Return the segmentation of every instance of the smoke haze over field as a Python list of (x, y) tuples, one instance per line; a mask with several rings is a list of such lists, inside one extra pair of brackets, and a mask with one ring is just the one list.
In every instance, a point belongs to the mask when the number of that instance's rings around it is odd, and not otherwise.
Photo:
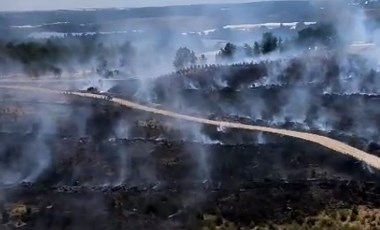
[[(180, 222), (208, 221), (205, 211), (214, 213), (224, 227), (234, 214), (240, 220), (240, 209), (252, 218), (251, 206), (261, 213), (277, 213), (262, 209), (259, 204), (270, 204), (264, 199), (258, 199), (244, 207), (235, 209), (252, 190), (279, 204), (275, 210), (290, 216), (299, 211), (299, 207), (322, 207), (321, 203), (291, 206), (292, 197), (280, 195), (281, 190), (295, 181), (298, 190), (302, 190), (299, 181), (317, 182), (321, 178), (331, 181), (377, 178), (380, 174), (369, 165), (377, 166), (380, 159), (380, 100), (380, 19), (368, 19), (368, 8), (349, 4), (348, 0), (326, 0), (322, 6), (319, 0), (263, 0), (259, 4), (254, 0), (46, 0), (2, 0), (1, 10), (18, 12), (0, 12), (0, 226), (26, 225), (26, 229), (88, 229), (91, 225), (98, 229), (156, 229), (202, 229), (198, 227), (181, 227)], [(258, 187), (260, 180), (275, 186), (276, 197)], [(297, 191), (293, 194), (308, 203), (316, 194), (301, 197)], [(8, 205), (18, 201), (14, 212), (7, 213)], [(209, 208), (210, 199), (221, 203), (217, 208)], [(276, 186), (278, 179), (287, 186)], [(230, 216), (220, 215), (224, 209)], [(252, 219), (248, 224), (261, 222)], [(367, 47), (364, 51), (351, 50)], [(215, 5), (189, 5), (219, 3)], [(162, 228), (157, 223), (163, 221)]]
[[(116, 69), (121, 73), (119, 77), (133, 77), (136, 85), (128, 85), (120, 92), (126, 94), (132, 87), (135, 92), (129, 95), (122, 95), (137, 101), (154, 103), (178, 112), (188, 113), (203, 112), (202, 117), (214, 113), (247, 118), (252, 121), (263, 120), (273, 126), (283, 125), (290, 121), (303, 125), (303, 129), (327, 132), (334, 130), (342, 130), (338, 127), (343, 120), (334, 107), (325, 106), (320, 91), (317, 95), (311, 87), (300, 88), (297, 84), (312, 84), (329, 80), (333, 83), (322, 83), (326, 94), (339, 93), (343, 94), (368, 93), (380, 93), (377, 87), (373, 88), (371, 82), (378, 83), (378, 78), (372, 79), (371, 69), (376, 69), (376, 63), (367, 68), (346, 58), (317, 58), (305, 56), (299, 60), (293, 60), (294, 56), (302, 55), (298, 50), (294, 50), (247, 58), (244, 54), (221, 63), (226, 64), (239, 63), (243, 61), (258, 63), (266, 69), (263, 74), (258, 74), (254, 66), (252, 73), (243, 72), (244, 76), (259, 76), (263, 78), (255, 80), (246, 79), (241, 82), (240, 75), (234, 75), (233, 71), (252, 67), (255, 64), (232, 66), (217, 66), (205, 67), (206, 73), (194, 69), (185, 74), (175, 73), (173, 79), (158, 76), (173, 72), (173, 61), (175, 50), (182, 46), (186, 46), (197, 51), (197, 55), (202, 52), (202, 46), (197, 44), (196, 39), (180, 40), (187, 36), (172, 31), (180, 23), (169, 17), (168, 21), (163, 21), (166, 27), (144, 28), (151, 33), (142, 40), (136, 39), (129, 44), (127, 38), (115, 36), (96, 36), (90, 34), (93, 38), (81, 42), (74, 37), (69, 37), (49, 40), (49, 46), (54, 47), (55, 43), (63, 45), (64, 50), (75, 50), (69, 58), (57, 59), (58, 67), (77, 70), (89, 69), (93, 80), (85, 87), (74, 82), (74, 90), (96, 87), (99, 91), (107, 91), (115, 86), (108, 82), (104, 83), (95, 77)], [(327, 6), (327, 13), (335, 24), (340, 38), (349, 44), (357, 40), (367, 40), (364, 15), (359, 11), (353, 17), (346, 1), (335, 1)], [(3, 5), (3, 10), (41, 10), (63, 8), (132, 7), (156, 5), (158, 1), (82, 1), (78, 3), (73, 1), (57, 2), (39, 0), (30, 2), (7, 1)], [(378, 141), (377, 130), (371, 129), (375, 124), (366, 113), (358, 113), (351, 119), (352, 127), (344, 130), (346, 135), (358, 135), (369, 141)], [(223, 142), (204, 133), (203, 127), (192, 124), (185, 125), (179, 123), (180, 131), (176, 138), (204, 144), (217, 144)], [(50, 159), (44, 156), (50, 154), (44, 139), (40, 137), (38, 144), (29, 148), (41, 152), (40, 161), (35, 162), (36, 168), (26, 179), (34, 181), (50, 163)], [(201, 147), (194, 149), (189, 145), (187, 150), (194, 153), (198, 166), (197, 173), (203, 179), (208, 179), (208, 170), (209, 160), (206, 156), (210, 149)], [(123, 149), (114, 154), (122, 160), (116, 181), (95, 181), (101, 183), (124, 183), (130, 171), (125, 170), (131, 151)], [(281, 20), (293, 20), (293, 14), (299, 13), (298, 17), (306, 23), (306, 11), (302, 4), (296, 8), (289, 5), (284, 6), (280, 4), (274, 11), (280, 15), (285, 7), (290, 15), (279, 17), (279, 21), (266, 21), (280, 24)], [(59, 20), (53, 15), (52, 24), (36, 28), (61, 26), (66, 30), (84, 27), (88, 24), (74, 24), (82, 22), (67, 22), (72, 16)], [(116, 137), (130, 138), (130, 129), (135, 124), (123, 120), (114, 122)], [(226, 3), (232, 1), (194, 1), (160, 1), (159, 5), (208, 3)], [(267, 96), (259, 90), (265, 87), (282, 88), (277, 95)], [(232, 22), (241, 15), (241, 8), (228, 15)], [(227, 32), (224, 39), (235, 43), (240, 34), (233, 36)], [(265, 136), (250, 136), (250, 140), (266, 143)], [(142, 175), (143, 180), (155, 180), (154, 172)], [(265, 11), (262, 16), (254, 14), (252, 20), (273, 20), (265, 18)], [(48, 122), (42, 127), (54, 133), (56, 129)], [(99, 30), (109, 29), (111, 22), (99, 25)], [(19, 51), (18, 46), (5, 46), (4, 50)], [(243, 138), (231, 143), (247, 144), (247, 139)], [(215, 55), (204, 64), (215, 64)], [(34, 26), (14, 23), (23, 29)], [(7, 181), (18, 182), (21, 178), (6, 178)], [(367, 114), (379, 114), (375, 107)], [(344, 15), (335, 19), (337, 9)], [(221, 32), (228, 24), (223, 23), (219, 25)], [(16, 63), (10, 72), (14, 72), (20, 63)], [(85, 124), (80, 130), (95, 126)], [(153, 151), (149, 148), (143, 151), (148, 155)], [(351, 21), (347, 24), (346, 15), (351, 15)], [(216, 135), (225, 135), (222, 128)], [(87, 15), (86, 12), (79, 11), (75, 14)], [(254, 42), (254, 38), (250, 37), (250, 46)], [(351, 110), (347, 109), (347, 114), (355, 114)], [(216, 6), (219, 15), (225, 16)], [(131, 176), (133, 181), (142, 179)], [(134, 19), (127, 18), (122, 24)], [(94, 17), (86, 20), (101, 20)], [(146, 168), (141, 168), (141, 172), (147, 172)], [(49, 63), (52, 58), (48, 58), (45, 64)], [(187, 12), (187, 7), (179, 13)], [(258, 94), (250, 93), (257, 89)], [(148, 16), (153, 13), (149, 8)], [(40, 47), (35, 45), (32, 50)], [(366, 100), (359, 99), (364, 104)], [(103, 130), (108, 130), (106, 124)], [(24, 153), (29, 158), (29, 152)], [(325, 66), (326, 71), (320, 69)], [(46, 130), (42, 129), (42, 136)], [(95, 117), (94, 121), (101, 118)]]

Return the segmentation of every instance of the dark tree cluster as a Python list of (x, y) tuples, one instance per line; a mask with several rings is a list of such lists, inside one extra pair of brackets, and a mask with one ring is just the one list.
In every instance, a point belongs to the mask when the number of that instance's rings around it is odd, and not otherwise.
[(61, 46), (54, 44), (50, 41), (43, 44), (34, 42), (15, 44), (14, 43), (0, 44), (0, 68), (1, 72), (5, 72), (5, 68), (9, 68), (9, 61), (14, 61), (24, 66), (26, 72), (32, 75), (38, 75), (39, 72), (52, 72), (55, 74), (59, 75), (61, 71), (56, 65), (63, 57), (67, 55), (67, 51)]
[(135, 52), (132, 46), (128, 41), (121, 45), (111, 44), (105, 45), (94, 36), (69, 36), (64, 38), (55, 38), (37, 42), (33, 41), (18, 43), (9, 42), (7, 43), (0, 43), (0, 73), (5, 74), (12, 71), (12, 66), (21, 66), (22, 70), (30, 76), (37, 76), (48, 73), (52, 73), (58, 76), (62, 73), (61, 67), (69, 67), (73, 64), (77, 63), (82, 64), (87, 64), (96, 59), (96, 69), (99, 74), (104, 75), (108, 74), (111, 67), (110, 62), (117, 62), (116, 67), (119, 68), (127, 67), (130, 65)]
[(224, 48), (223, 47), (217, 55), (217, 58), (224, 59), (233, 59), (234, 55), (235, 55), (237, 50), (237, 46), (231, 43), (227, 43)]
[(216, 58), (218, 60), (231, 60), (238, 55), (243, 55), (246, 57), (257, 57), (257, 56), (269, 54), (276, 51), (281, 52), (294, 46), (294, 47), (309, 48), (316, 45), (323, 45), (327, 47), (332, 47), (336, 45), (338, 40), (337, 32), (333, 26), (325, 24), (320, 25), (315, 27), (310, 27), (299, 31), (297, 37), (291, 40), (285, 41), (269, 32), (264, 33), (260, 41), (256, 41), (253, 45), (246, 44), (241, 47), (229, 42), (217, 53)]
[(254, 42), (253, 46), (246, 44), (242, 47), (240, 47), (236, 45), (231, 43), (227, 43), (224, 48), (221, 49), (218, 53), (216, 57), (219, 60), (232, 60), (237, 54), (241, 54), (247, 57), (256, 57), (262, 54), (268, 54), (277, 50), (278, 50), (282, 51), (283, 45), (281, 38), (276, 37), (271, 33), (268, 32), (263, 34), (260, 43), (258, 42)]
[(333, 25), (321, 25), (319, 26), (314, 28), (310, 27), (305, 29), (298, 32), (298, 36), (295, 42), (298, 45), (305, 47), (309, 47), (317, 44), (321, 44), (326, 46), (331, 47), (337, 44), (337, 32)]
[(192, 51), (186, 47), (182, 47), (177, 50), (174, 62), (173, 63), (175, 69), (180, 69), (194, 65), (197, 63), (197, 58), (194, 51)]
[(262, 54), (265, 54), (270, 53), (274, 51), (278, 48), (279, 43), (279, 39), (271, 34), (272, 33), (264, 33), (262, 37), (261, 46), (261, 50)]
[(206, 65), (207, 63), (207, 57), (203, 54), (201, 54), (198, 58), (195, 53), (195, 52), (186, 47), (182, 47), (177, 50), (175, 58), (173, 62), (173, 66), (174, 66), (176, 71), (182, 70), (188, 68), (192, 68), (196, 66), (197, 65)]

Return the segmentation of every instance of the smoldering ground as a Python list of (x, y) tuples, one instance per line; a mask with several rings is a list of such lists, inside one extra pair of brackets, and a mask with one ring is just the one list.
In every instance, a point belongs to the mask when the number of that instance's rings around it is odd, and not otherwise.
[[(211, 95), (216, 93), (217, 97), (205, 97), (203, 100), (204, 107), (199, 108), (200, 111), (222, 112), (227, 116), (235, 115), (239, 117), (248, 117), (252, 120), (262, 119), (271, 124), (283, 124), (287, 122), (299, 123), (303, 124), (308, 118), (310, 123), (302, 128), (314, 129), (317, 130), (327, 126), (333, 127), (326, 130), (337, 129), (343, 120), (339, 118), (341, 112), (352, 115), (354, 111), (350, 112), (351, 108), (342, 108), (335, 105), (325, 105), (326, 101), (314, 97), (316, 91), (325, 89), (323, 84), (316, 87), (296, 89), (288, 86), (287, 82), (288, 78), (292, 79), (292, 85), (296, 79), (302, 83), (310, 83), (310, 79), (320, 79), (315, 76), (316, 71), (315, 66), (309, 67), (304, 63), (296, 60), (294, 66), (294, 62), (285, 62), (284, 70), (279, 72), (275, 79), (280, 79), (285, 82), (285, 86), (280, 85), (279, 90), (276, 94), (276, 89), (266, 89), (265, 85), (245, 88), (244, 87), (253, 85), (256, 81), (250, 81), (246, 82), (246, 79), (241, 83), (229, 75), (234, 73), (233, 67), (222, 67), (232, 72), (215, 77), (212, 79), (218, 79), (215, 85), (218, 86), (219, 82), (226, 82), (221, 85), (220, 92), (214, 89), (208, 91)], [(378, 141), (371, 138), (376, 138), (376, 128), (370, 129), (366, 127), (373, 127), (372, 119), (368, 119), (369, 116), (377, 116), (378, 112), (376, 109), (372, 109), (358, 114), (352, 120), (347, 132), (351, 134), (359, 133), (372, 141)], [(159, 102), (164, 106), (168, 104), (173, 108), (181, 104), (185, 109), (187, 101), (192, 102), (193, 97), (176, 97), (177, 93), (181, 92), (181, 88), (176, 89), (170, 88), (167, 99)], [(191, 137), (196, 141), (202, 143), (212, 143), (215, 141), (206, 136), (200, 128), (194, 128), (192, 126), (185, 128), (184, 136), (188, 136), (187, 132), (191, 133)], [(104, 114), (100, 111), (99, 118), (91, 118), (86, 130), (89, 131), (96, 126), (100, 118), (106, 120), (106, 125), (100, 127), (106, 128), (112, 126), (113, 120), (118, 120), (118, 116), (116, 112), (115, 117), (109, 117), (110, 114)], [(335, 84), (340, 81), (339, 75), (336, 71), (336, 66), (340, 67), (338, 62), (334, 59), (322, 59), (331, 64), (331, 68), (326, 70), (326, 76), (319, 77), (322, 79), (331, 76), (338, 76), (337, 81), (331, 81)], [(93, 135), (94, 140), (101, 140), (112, 135), (112, 131), (103, 135), (102, 131), (98, 132), (95, 128)], [(45, 169), (47, 163), (44, 160), (50, 161), (47, 156), (46, 158), (35, 163), (37, 175), (41, 173), (39, 168)], [(248, 68), (248, 72), (244, 72), (245, 75), (251, 71), (256, 75), (258, 66), (254, 64), (248, 66), (240, 65), (235, 66), (235, 68), (243, 67)], [(48, 133), (54, 133), (54, 122), (49, 122), (49, 120), (45, 120), (46, 124), (42, 127), (47, 127)], [(269, 92), (257, 95), (248, 93), (246, 97), (243, 93), (256, 91), (261, 87)], [(239, 103), (224, 103), (222, 107), (215, 102), (222, 101), (227, 96), (231, 100)], [(47, 150), (41, 145), (37, 145), (36, 147), (30, 148), (32, 151), (43, 152)], [(90, 183), (95, 183), (107, 184), (107, 181), (94, 179), (92, 178)], [(251, 98), (260, 98), (261, 102), (251, 104)], [(367, 101), (364, 97), (358, 99), (363, 104), (376, 102)], [(200, 157), (200, 164), (208, 165), (207, 159)], [(363, 120), (369, 121), (365, 127), (358, 125)], [(236, 107), (242, 100), (244, 109)], [(161, 87), (167, 87), (171, 85), (170, 80), (168, 84), (161, 84)], [(318, 116), (314, 118), (309, 115), (315, 115), (314, 111), (316, 108)], [(345, 71), (356, 72), (345, 66)], [(323, 105), (323, 109), (318, 113), (319, 105)], [(353, 79), (357, 80), (358, 76), (354, 76), (348, 79)], [(31, 172), (31, 178), (36, 178), (35, 174)], [(186, 88), (187, 81), (192, 78), (187, 78), (186, 82), (183, 84)], [(327, 125), (318, 121), (327, 121)], [(174, 79), (181, 81), (181, 76)], [(365, 106), (368, 108), (377, 108), (373, 106)], [(215, 110), (209, 109), (216, 105)], [(260, 76), (258, 76), (252, 79), (260, 79)], [(281, 73), (288, 72), (288, 76)], [(338, 84), (340, 90), (343, 86)], [(265, 101), (267, 97), (271, 102)], [(42, 114), (41, 117), (50, 116)], [(167, 88), (162, 89), (167, 93)], [(161, 82), (168, 79), (160, 79)], [(194, 150), (200, 152), (205, 150)], [(203, 83), (196, 83), (202, 86)], [(362, 130), (355, 130), (360, 127)], [(343, 125), (343, 129), (348, 128)], [(77, 180), (75, 180), (69, 183), (73, 183)], [(201, 70), (193, 70), (196, 72)], [(238, 70), (238, 74), (242, 73)], [(224, 76), (228, 76), (226, 80)], [(263, 75), (265, 77), (272, 77)]]
[[(41, 211), (51, 216), (45, 219), (59, 225), (85, 228), (83, 223), (94, 223), (101, 229), (107, 222), (121, 224), (116, 218), (142, 222), (148, 218), (165, 221), (181, 219), (183, 214), (197, 204), (207, 200), (210, 195), (203, 191), (225, 191), (251, 181), (268, 179), (285, 180), (306, 180), (313, 178), (376, 180), (376, 172), (350, 158), (305, 142), (261, 133), (254, 133), (222, 127), (210, 127), (157, 116), (115, 106), (108, 102), (77, 98), (57, 98), (38, 94), (35, 99), (13, 90), (8, 97), (2, 96), (4, 105), (17, 104), (26, 111), (14, 122), (10, 121), (16, 117), (1, 115), (2, 124), (0, 128), (7, 131), (3, 136), (0, 132), (1, 147), (0, 152), (0, 184), (5, 185), (20, 185), (16, 193), (1, 190), (0, 203), (22, 199), (33, 205), (38, 204)], [(372, 56), (364, 54), (354, 56), (341, 52), (312, 51), (308, 53), (280, 53), (253, 59), (251, 63), (240, 63), (246, 57), (240, 57), (228, 65), (211, 65), (187, 69), (162, 76), (173, 71), (172, 63), (175, 50), (181, 44), (172, 44), (175, 48), (170, 51), (163, 49), (159, 52), (153, 45), (143, 47), (132, 43), (138, 53), (131, 59), (123, 60), (124, 56), (119, 50), (115, 56), (104, 54), (100, 60), (96, 54), (82, 69), (94, 69), (90, 81), (74, 81), (54, 87), (63, 89), (82, 90), (91, 87), (117, 97), (121, 97), (186, 114), (245, 123), (305, 130), (331, 136), (376, 154), (380, 125), (376, 118), (380, 115), (377, 84), (379, 80), (377, 63)], [(105, 72), (120, 69), (129, 74), (113, 76), (126, 81), (105, 80)], [(82, 65), (73, 61), (59, 67), (81, 71)], [(169, 193), (180, 197), (173, 203)], [(44, 226), (44, 220), (40, 219), (39, 225)], [(113, 40), (104, 40), (105, 46)], [(121, 67), (123, 61), (130, 64)], [(76, 210), (69, 214), (66, 210)]]

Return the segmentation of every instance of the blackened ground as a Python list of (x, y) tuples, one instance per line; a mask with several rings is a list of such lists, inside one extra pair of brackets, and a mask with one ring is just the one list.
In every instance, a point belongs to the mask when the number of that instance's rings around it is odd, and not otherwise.
[(18, 206), (3, 206), (3, 211), (18, 207), (20, 215), (14, 215), (15, 211), (11, 212), (4, 211), (1, 218), (3, 223), (11, 223), (17, 221), (27, 224), (21, 229), (184, 229), (199, 229), (203, 226), (204, 214), (212, 214), (236, 223), (240, 226), (254, 226), (266, 223), (277, 224), (297, 222), (302, 224), (308, 216), (318, 215), (323, 210), (330, 210), (342, 208), (351, 209), (359, 204), (371, 207), (380, 207), (378, 195), (380, 188), (376, 183), (361, 183), (346, 181), (334, 181), (292, 182), (275, 181), (257, 182), (247, 182), (234, 186), (220, 184), (216, 185), (206, 183), (202, 184), (190, 184), (186, 186), (174, 184), (154, 187), (150, 186), (129, 188), (121, 186), (115, 188), (91, 189), (79, 187), (66, 187), (50, 188), (27, 185), (14, 189), (4, 190), (14, 195), (8, 202), (18, 202)]
[[(378, 194), (380, 190), (378, 172), (371, 170), (356, 160), (308, 143), (287, 138), (277, 138), (275, 143), (267, 144), (234, 145), (204, 144), (181, 141), (176, 142), (141, 139), (132, 140), (114, 139), (100, 141), (90, 138), (61, 138), (45, 136), (50, 150), (53, 154), (51, 165), (34, 183), (22, 183), (18, 185), (4, 186), (1, 190), (2, 198), (0, 202), (2, 227), (12, 229), (16, 226), (24, 225), (23, 229), (200, 229), (204, 224), (204, 214), (211, 214), (243, 226), (263, 224), (279, 224), (305, 221), (306, 217), (316, 215), (324, 210), (340, 208), (351, 208), (357, 205), (364, 205), (375, 208), (380, 206)], [(10, 150), (6, 158), (1, 160), (5, 165), (24, 153), (16, 147), (34, 140), (33, 135), (7, 135), (0, 135), (1, 140)], [(200, 159), (204, 159), (203, 165)]]
[(229, 66), (206, 66), (182, 70), (175, 73), (152, 80), (119, 83), (109, 91), (112, 95), (146, 103), (152, 103), (157, 104), (163, 108), (183, 113), (204, 117), (215, 115), (221, 117), (233, 117), (248, 118), (253, 122), (261, 121), (267, 125), (280, 125), (284, 126), (291, 123), (300, 123), (303, 129), (307, 128), (309, 131), (336, 132), (340, 131), (344, 134), (366, 139), (373, 142), (380, 142), (377, 130), (380, 130), (380, 123), (377, 118), (380, 114), (379, 86), (380, 73), (373, 70), (366, 60), (354, 56), (343, 58), (331, 55), (311, 57), (307, 56), (286, 60), (281, 60), (262, 62), (255, 64), (240, 64)]
[[(75, 98), (49, 98), (48, 102), (32, 97), (21, 97), (13, 98), (11, 93), (1, 104), (0, 129), (0, 178), (6, 178), (0, 189), (0, 229), (85, 229), (200, 229), (204, 223), (205, 214), (211, 214), (244, 226), (266, 223), (279, 224), (305, 221), (305, 217), (312, 216), (326, 210), (364, 205), (373, 208), (380, 208), (378, 193), (379, 172), (352, 158), (304, 141), (259, 133), (211, 127), (171, 119), (115, 106), (103, 101)], [(248, 87), (264, 77), (269, 71), (281, 67), (282, 63), (266, 63), (227, 67), (210, 67), (190, 70), (163, 77), (153, 87), (157, 102), (166, 108), (214, 119), (236, 121), (244, 123), (274, 126), (274, 118), (286, 101), (286, 95), (296, 89), (308, 91), (315, 102), (310, 104), (305, 121), (298, 122), (288, 119), (278, 125), (289, 129), (304, 130), (333, 137), (374, 154), (379, 154), (379, 144), (363, 137), (353, 128), (371, 119), (374, 130), (380, 130), (376, 117), (380, 116), (378, 98), (361, 95), (324, 95), (325, 84), (305, 82), (305, 63), (297, 61), (284, 63), (288, 66), (279, 77), (281, 85), (276, 87)], [(320, 62), (327, 65), (322, 80), (337, 88), (341, 85), (336, 77), (339, 73), (339, 65), (330, 59), (321, 59), (308, 69), (311, 77), (319, 71)], [(321, 130), (311, 125), (319, 117), (317, 112), (322, 110), (336, 118), (333, 131)], [(129, 98), (135, 98), (137, 86), (130, 83), (113, 88), (113, 93)], [(246, 115), (245, 108), (260, 99), (265, 106), (260, 118)], [(366, 115), (363, 120), (351, 119), (357, 110)], [(21, 183), (35, 173), (42, 169), (37, 177), (27, 183)], [(368, 83), (364, 88), (371, 84), (371, 78), (365, 73)], [(196, 86), (189, 90), (189, 80)]]

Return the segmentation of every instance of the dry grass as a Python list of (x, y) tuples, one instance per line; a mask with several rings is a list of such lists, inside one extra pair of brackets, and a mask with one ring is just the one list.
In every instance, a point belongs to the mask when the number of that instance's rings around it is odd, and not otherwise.
[(324, 211), (319, 215), (315, 217), (309, 217), (305, 219), (304, 223), (300, 224), (293, 223), (291, 224), (279, 226), (278, 225), (279, 229), (316, 229), (314, 230), (323, 229), (349, 229), (353, 230), (380, 229), (380, 209), (373, 209), (364, 206), (354, 207), (351, 209), (343, 209)]
[(235, 230), (239, 229), (262, 230), (278, 229), (279, 230), (320, 230), (324, 229), (333, 230), (361, 230), (380, 229), (380, 209), (374, 209), (363, 206), (359, 206), (351, 209), (346, 209), (328, 210), (324, 211), (317, 216), (306, 217), (303, 221), (303, 223), (295, 222), (287, 224), (277, 225), (270, 223), (258, 225), (252, 224), (253, 225), (238, 228), (236, 224), (215, 215), (203, 215), (203, 230), (227, 230), (231, 229)]

